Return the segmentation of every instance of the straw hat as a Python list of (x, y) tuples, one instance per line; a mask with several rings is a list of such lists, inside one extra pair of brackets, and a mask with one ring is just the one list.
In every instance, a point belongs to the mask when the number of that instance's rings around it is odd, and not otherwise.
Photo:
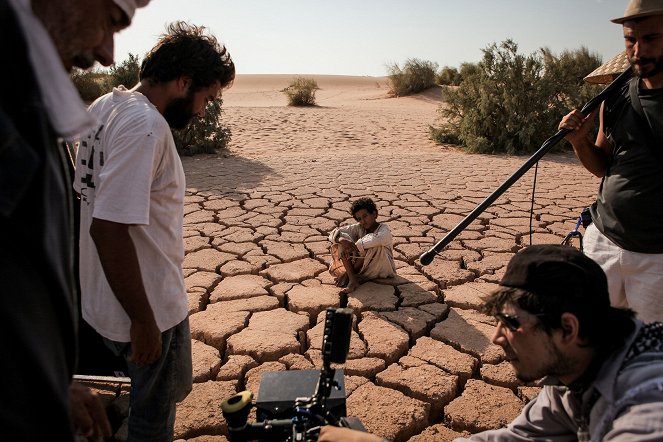
[(621, 24), (628, 20), (654, 15), (663, 15), (663, 0), (630, 0), (624, 13), (623, 17), (610, 20), (614, 23)]
[(630, 64), (624, 50), (600, 66), (584, 78), (586, 82), (594, 84), (607, 84), (612, 82), (616, 77), (627, 69)]

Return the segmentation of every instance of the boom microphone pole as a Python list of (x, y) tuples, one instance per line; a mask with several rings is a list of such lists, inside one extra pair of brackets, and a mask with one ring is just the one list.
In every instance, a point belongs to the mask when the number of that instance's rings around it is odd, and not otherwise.
[[(548, 152), (551, 149), (569, 133), (570, 129), (560, 129), (557, 133), (545, 141), (539, 149), (509, 178), (471, 212), (442, 239), (435, 244), (432, 248), (422, 254), (419, 259), (421, 264), (425, 266), (431, 263), (434, 257), (497, 199)], [(633, 68), (629, 67), (622, 73), (599, 94), (586, 103), (580, 111), (583, 115), (587, 116), (607, 98), (626, 83), (631, 78)]]

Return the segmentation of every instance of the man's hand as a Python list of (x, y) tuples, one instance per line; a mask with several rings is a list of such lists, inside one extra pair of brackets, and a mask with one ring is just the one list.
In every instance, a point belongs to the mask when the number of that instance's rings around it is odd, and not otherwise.
[(318, 439), (318, 442), (380, 442), (384, 440), (378, 436), (352, 429), (332, 426), (322, 426)]
[(128, 361), (135, 364), (147, 365), (156, 361), (160, 358), (162, 351), (162, 345), (161, 334), (154, 321), (144, 324), (133, 320), (130, 328), (131, 346), (131, 353), (128, 358)]
[(112, 434), (112, 430), (102, 403), (98, 395), (88, 387), (82, 385), (73, 380), (69, 388), (69, 399), (73, 428), (79, 433), (86, 437), (95, 440), (103, 440), (103, 437), (110, 437)]
[(598, 107), (586, 117), (580, 111), (575, 110), (564, 116), (559, 125), (559, 129), (567, 129), (571, 131), (565, 137), (565, 139), (575, 146), (587, 141), (596, 115), (598, 111)]
[[(559, 129), (567, 129), (571, 131), (565, 137), (572, 145), (576, 155), (586, 169), (597, 177), (602, 178), (606, 174), (613, 157), (613, 145), (604, 134), (603, 119), (603, 103), (600, 108), (593, 111), (585, 118), (582, 113), (576, 110), (569, 113), (562, 119), (559, 125)], [(597, 113), (599, 113), (599, 128), (596, 140), (592, 141), (588, 136), (593, 126), (593, 122)]]

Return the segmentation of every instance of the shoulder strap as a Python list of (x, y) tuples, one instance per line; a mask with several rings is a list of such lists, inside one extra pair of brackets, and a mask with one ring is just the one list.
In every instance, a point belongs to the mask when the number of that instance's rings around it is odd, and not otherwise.
[(630, 80), (629, 85), (629, 93), (631, 101), (632, 106), (636, 113), (641, 117), (646, 119), (647, 118), (642, 107), (638, 92), (640, 78), (636, 76)]
[(636, 76), (629, 81), (629, 93), (632, 106), (635, 112), (640, 118), (642, 125), (645, 130), (645, 134), (647, 138), (647, 145), (661, 166), (663, 167), (663, 144), (658, 139), (647, 114), (643, 108), (639, 97), (638, 90), (640, 78)]

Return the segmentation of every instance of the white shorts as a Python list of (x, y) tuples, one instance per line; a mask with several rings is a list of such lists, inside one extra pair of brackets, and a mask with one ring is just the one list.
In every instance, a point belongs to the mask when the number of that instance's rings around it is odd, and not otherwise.
[(592, 223), (586, 230), (583, 240), (583, 247), (585, 254), (597, 262), (606, 273), (611, 303), (614, 307), (627, 307), (633, 309), (637, 314), (638, 318), (646, 322), (663, 321), (663, 254), (650, 254), (627, 251), (615, 244), (598, 230)]

